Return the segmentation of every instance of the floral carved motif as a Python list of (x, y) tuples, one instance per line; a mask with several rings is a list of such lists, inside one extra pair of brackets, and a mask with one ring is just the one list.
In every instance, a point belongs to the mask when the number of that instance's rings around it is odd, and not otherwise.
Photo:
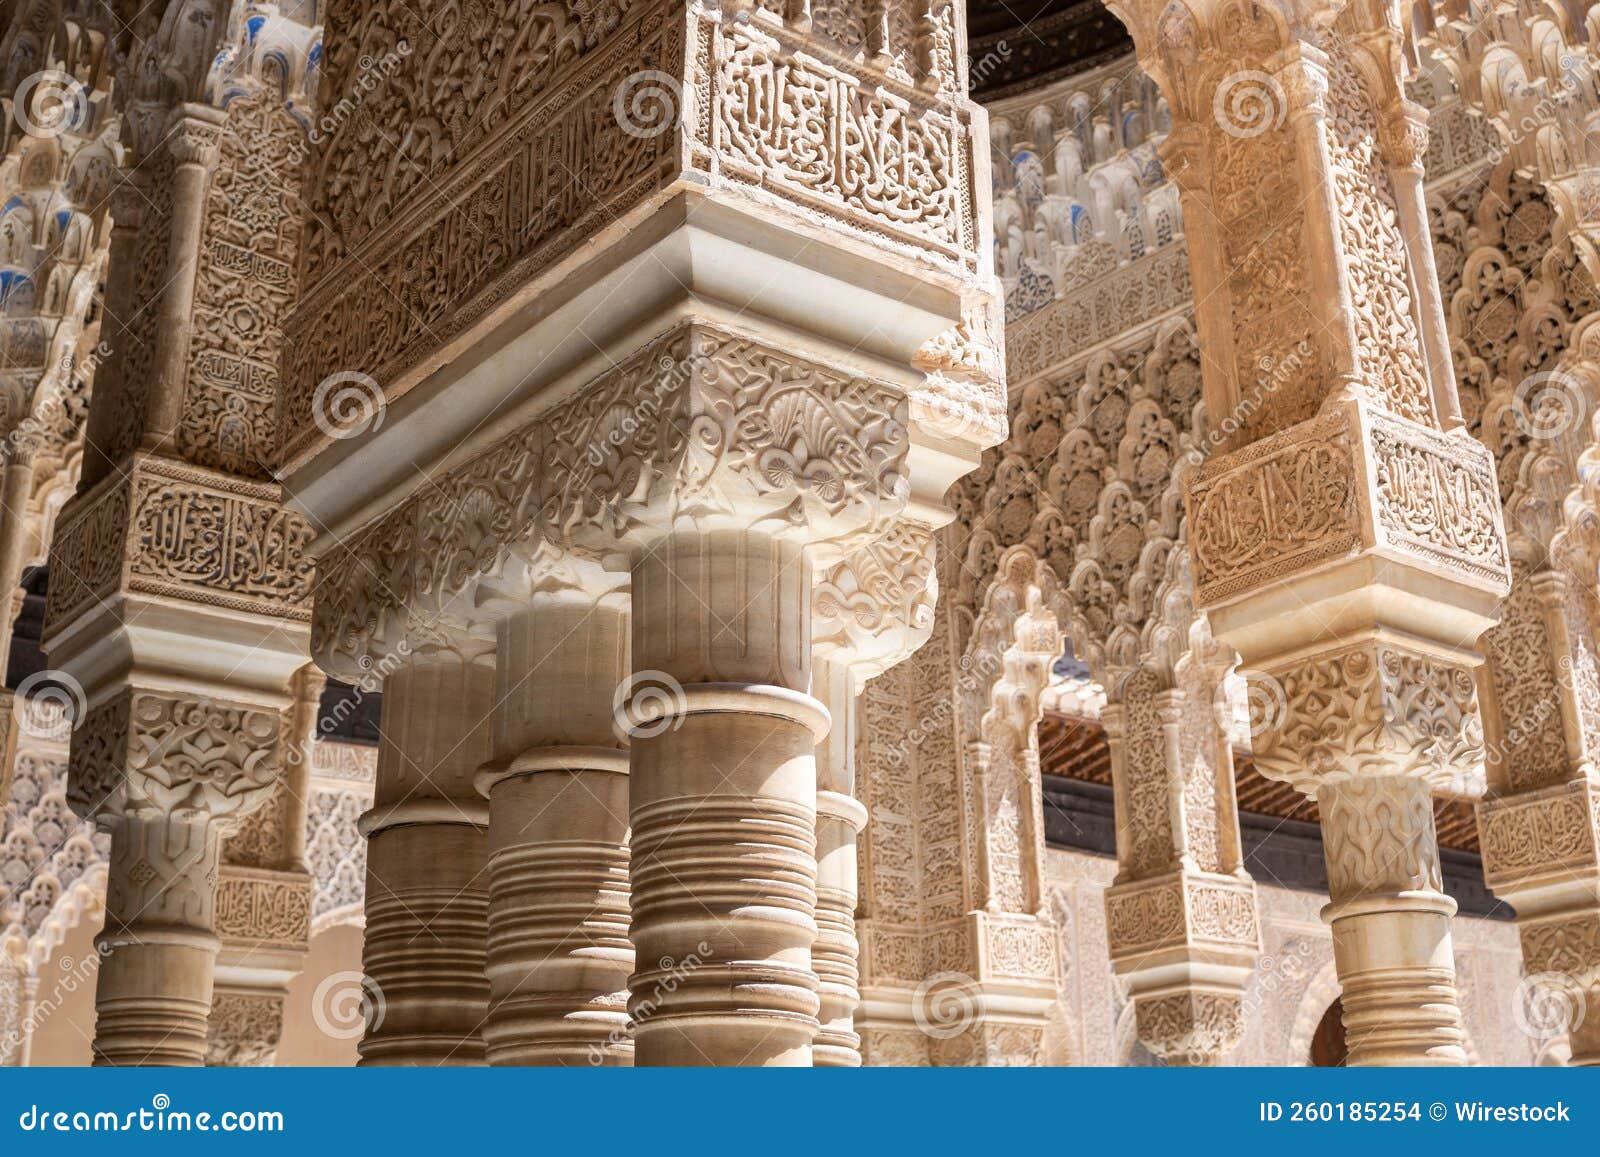
[(1371, 776), (1390, 777), (1420, 775), (1441, 782), (1476, 767), (1483, 759), (1483, 735), (1472, 668), (1378, 638), (1268, 671), (1280, 685), (1285, 707), (1255, 738), (1255, 763), (1264, 775), (1289, 782), (1312, 795), (1320, 785)]
[(415, 617), (440, 613), (482, 577), (495, 573), (514, 550), (531, 552), (544, 542), (566, 547), (654, 533), (678, 519), (776, 519), (804, 538), (848, 538), (885, 523), (905, 500), (904, 462), (908, 449), (905, 398), (895, 391), (695, 323), (673, 330), (585, 389), (580, 396), (531, 422), (404, 502), (323, 561), (313, 623), (313, 650), (324, 666), (361, 678), (363, 657), (398, 647)]
[(209, 1020), (205, 1063), (209, 1067), (260, 1067), (272, 1065), (281, 1035), (285, 998), (281, 995), (218, 990), (213, 996)]

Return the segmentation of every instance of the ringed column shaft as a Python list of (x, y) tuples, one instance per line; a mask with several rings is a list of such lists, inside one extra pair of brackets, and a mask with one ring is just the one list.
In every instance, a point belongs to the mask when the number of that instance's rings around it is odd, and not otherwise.
[[(629, 986), (637, 1065), (810, 1065), (819, 1007), (818, 982), (810, 957), (816, 936), (816, 744), (828, 731), (828, 711), (809, 694), (811, 567), (801, 544), (749, 530), (680, 530), (636, 552), (633, 571), (634, 726), (630, 747), (634, 942), (639, 964)], [(638, 691), (647, 681), (667, 690), (648, 705)]]
[(625, 590), (602, 602), (578, 589), (551, 596), (538, 595), (499, 623), (497, 702), (494, 729), (494, 758), (477, 776), (477, 786), (489, 800), (489, 890), (487, 964), (490, 1000), (484, 1035), (489, 1063), (496, 1065), (627, 1065), (633, 1060), (626, 1005), (635, 952), (629, 939), (628, 754), (614, 726), (613, 704), (627, 672), (629, 638)]
[(482, 1031), (488, 1008), (485, 945), (488, 902), (487, 807), (473, 787), (473, 776), (488, 754), (496, 675), (489, 648), (464, 637), (453, 646), (431, 645), (413, 652), (384, 680), (375, 808), (362, 817), (361, 830), (369, 841), (363, 966), (373, 993), (367, 1031), (359, 1047), (363, 1065), (472, 1065), (486, 1062)]

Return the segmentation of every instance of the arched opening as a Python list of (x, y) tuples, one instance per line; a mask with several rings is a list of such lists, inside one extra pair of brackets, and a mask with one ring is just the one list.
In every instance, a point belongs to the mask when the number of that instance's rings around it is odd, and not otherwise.
[(1348, 1054), (1342, 1015), (1342, 1002), (1336, 998), (1325, 1011), (1313, 1035), (1310, 1051), (1310, 1065), (1314, 1067), (1346, 1067)]

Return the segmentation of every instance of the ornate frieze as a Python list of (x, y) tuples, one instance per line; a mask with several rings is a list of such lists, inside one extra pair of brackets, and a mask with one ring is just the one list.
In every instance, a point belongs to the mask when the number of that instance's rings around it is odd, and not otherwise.
[(217, 889), (215, 927), (218, 934), (228, 940), (239, 941), (252, 950), (267, 947), (306, 951), (310, 938), (312, 879), (304, 873), (275, 871), (227, 865), (222, 871)]
[(1145, 322), (1190, 308), (1193, 296), (1187, 250), (1180, 244), (1148, 255), (1075, 292), (1008, 323), (1006, 333), (1007, 362), (1011, 381), (1021, 385), (1132, 331)]
[(1196, 573), (1196, 598), (1205, 604), (1230, 601), (1281, 579), (1368, 551), (1394, 555), (1415, 565), (1455, 572), (1462, 582), (1491, 589), (1509, 585), (1510, 570), (1491, 457), (1477, 441), (1443, 435), (1419, 425), (1371, 411), (1354, 401), (1230, 454), (1212, 456), (1194, 475), (1189, 498), (1195, 524), (1191, 536)]
[(512, 551), (532, 552), (545, 542), (563, 546), (600, 544), (608, 550), (622, 537), (652, 533), (679, 520), (747, 519), (758, 511), (809, 534), (845, 540), (889, 519), (905, 499), (906, 401), (897, 391), (755, 343), (714, 327), (692, 322), (664, 334), (567, 402), (531, 422), (413, 495), (347, 544), (336, 545), (320, 566), (313, 649), (323, 666), (356, 679), (408, 637), (412, 616), (435, 615), (505, 564)]
[[(687, 190), (767, 205), (801, 229), (842, 228), (873, 245), (886, 244), (975, 273), (978, 247), (972, 122), (968, 106), (925, 89), (844, 60), (758, 8), (732, 22), (707, 9), (638, 4), (579, 36), (579, 15), (552, 4), (520, 17), (509, 9), (476, 33), (506, 68), (471, 98), (439, 90), (420, 49), (317, 154), (305, 291), (290, 329), (281, 438), (284, 461), (302, 461), (325, 440), (312, 415), (315, 392), (327, 375), (355, 367), (384, 383), (392, 404), (419, 370), (445, 359), (457, 338), (552, 271), (584, 242), (615, 235), (614, 223)], [(410, 15), (374, 13), (348, 31), (330, 15), (333, 84), (347, 83), (355, 42), (386, 50)], [(362, 118), (394, 123), (402, 152), (418, 154), (416, 167), (368, 158)], [(405, 112), (419, 101), (465, 102), (472, 110), (451, 126)], [(446, 144), (456, 136), (486, 144), (468, 153)], [(432, 140), (414, 126), (439, 126)], [(535, 38), (517, 20), (544, 30)]]
[(1600, 870), (1597, 833), (1600, 829), (1600, 791), (1581, 778), (1538, 790), (1497, 798), (1486, 798), (1478, 803), (1480, 840), (1487, 884), (1496, 891), (1512, 897), (1521, 887), (1537, 887), (1550, 878), (1563, 879)]
[(1254, 883), (1247, 878), (1185, 872), (1134, 883), (1115, 883), (1106, 893), (1107, 931), (1113, 962), (1137, 962), (1167, 950), (1198, 946), (1255, 953), (1259, 945)]
[(134, 456), (126, 475), (107, 479), (77, 502), (59, 528), (52, 548), (58, 561), (45, 615), (52, 631), (66, 626), (85, 608), (116, 593), (160, 596), (299, 622), (309, 621), (313, 566), (303, 551), (311, 536), (307, 521), (282, 506), (279, 487), (205, 470), (143, 453)]

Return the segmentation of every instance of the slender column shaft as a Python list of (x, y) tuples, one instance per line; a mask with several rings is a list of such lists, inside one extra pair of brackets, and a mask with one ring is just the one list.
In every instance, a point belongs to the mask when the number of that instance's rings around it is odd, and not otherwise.
[(860, 1002), (859, 981), (859, 946), (854, 917), (859, 897), (857, 839), (867, 822), (867, 809), (855, 798), (855, 678), (846, 664), (821, 660), (816, 662), (814, 683), (823, 693), (833, 723), (826, 741), (817, 748), (817, 936), (812, 955), (819, 982), (820, 1029), (812, 1051), (814, 1065), (821, 1067), (856, 1067), (862, 1063), (860, 1038), (854, 1027), (854, 1013)]
[(1318, 793), (1331, 902), (1323, 914), (1332, 927), (1336, 968), (1341, 982), (1344, 1024), (1350, 1065), (1457, 1065), (1465, 1063), (1464, 1037), (1456, 991), (1449, 922), (1457, 905), (1443, 893), (1429, 783), (1417, 775), (1359, 779), (1322, 786)]
[(27, 540), (27, 512), (32, 493), (32, 468), (30, 462), (14, 460), (7, 464), (0, 482), (0, 613), (0, 679), (4, 678), (8, 663), (12, 632)]
[[(158, 306), (162, 322), (153, 370), (156, 381), (149, 392), (146, 437), (156, 444), (174, 433), (183, 411), (193, 325), (196, 280), (205, 220), (205, 196), (211, 168), (216, 162), (216, 151), (209, 134), (203, 133), (206, 145), (192, 145), (180, 131), (169, 142), (177, 161), (171, 184), (171, 220), (166, 283)], [(215, 124), (224, 121), (224, 114), (208, 107), (190, 105), (183, 108), (184, 118), (215, 131)]]
[(612, 704), (627, 670), (628, 628), (625, 603), (601, 606), (577, 591), (564, 600), (539, 598), (500, 623), (495, 758), (477, 778), (489, 802), (489, 895), (487, 957), (490, 1004), (484, 1035), (491, 1065), (612, 1065), (632, 1063), (632, 1044), (627, 1035), (627, 982), (635, 961), (629, 930), (627, 753), (614, 733)]
[(482, 657), (438, 647), (415, 655), (385, 680), (375, 806), (361, 821), (369, 840), (364, 967), (376, 996), (360, 1051), (363, 1065), (471, 1065), (485, 1062), (482, 1028), (488, 1009), (488, 986), (484, 970), (488, 897), (486, 808), (470, 784), (487, 753), (494, 688), (494, 664)]
[(634, 939), (639, 965), (630, 983), (637, 1065), (810, 1065), (819, 1005), (811, 955), (816, 933), (816, 742), (827, 732), (828, 713), (809, 693), (809, 564), (801, 546), (748, 531), (679, 532), (638, 554), (633, 569), (633, 653), (635, 689), (648, 678), (670, 689), (638, 715), (630, 747)]

